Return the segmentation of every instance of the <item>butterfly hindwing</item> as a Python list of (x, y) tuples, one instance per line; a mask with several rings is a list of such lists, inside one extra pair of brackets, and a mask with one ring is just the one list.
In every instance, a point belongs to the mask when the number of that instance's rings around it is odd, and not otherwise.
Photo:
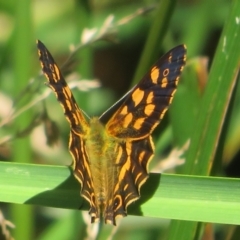
[(186, 58), (186, 47), (183, 45), (179, 45), (161, 57), (151, 69), (149, 73), (144, 76), (143, 78), (133, 89), (128, 95), (120, 108), (115, 113), (109, 121), (106, 126), (108, 133), (119, 138), (136, 139), (141, 139), (149, 136), (160, 122), (168, 108), (171, 102), (176, 89), (180, 74), (185, 64)]
[(106, 205), (105, 216), (105, 222), (115, 224), (116, 218), (120, 216), (122, 217), (127, 215), (127, 209), (128, 205), (137, 200), (140, 196), (140, 189), (148, 177), (148, 165), (150, 161), (153, 156), (153, 145), (152, 141), (151, 136), (147, 137), (147, 138), (136, 141), (126, 141), (125, 143), (121, 143), (120, 146), (122, 148), (121, 161), (121, 167), (119, 167), (119, 171), (118, 178), (114, 190), (112, 199), (109, 199)]
[(73, 163), (72, 165), (74, 173), (75, 178), (81, 183), (81, 196), (82, 196), (89, 202), (90, 206), (89, 214), (91, 215), (92, 219), (96, 219), (97, 222), (100, 218), (99, 214), (98, 207), (95, 200), (95, 196), (94, 187), (92, 179), (92, 174), (90, 168), (90, 163), (86, 149), (85, 144), (84, 136), (76, 132), (72, 129), (70, 131), (69, 146), (69, 150), (71, 154), (73, 159)]

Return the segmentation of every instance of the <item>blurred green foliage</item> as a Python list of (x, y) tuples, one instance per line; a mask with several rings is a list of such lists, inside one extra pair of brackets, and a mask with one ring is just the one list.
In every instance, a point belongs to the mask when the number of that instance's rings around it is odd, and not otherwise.
[[(3, 161), (63, 165), (70, 165), (71, 158), (67, 150), (69, 128), (54, 94), (49, 94), (43, 77), (39, 75), (40, 69), (35, 42), (39, 38), (49, 49), (69, 81), (78, 86), (73, 92), (80, 107), (90, 116), (99, 115), (109, 107), (135, 83), (162, 54), (178, 44), (185, 43), (188, 48), (187, 65), (183, 73), (175, 99), (168, 115), (154, 135), (156, 146), (156, 155), (152, 166), (159, 162), (159, 155), (165, 153), (172, 145), (181, 146), (190, 138), (191, 144), (186, 155), (187, 163), (179, 167), (174, 167), (176, 172), (187, 174), (240, 177), (239, 166), (231, 168), (239, 159), (240, 125), (239, 102), (240, 96), (238, 75), (240, 60), (240, 5), (238, 0), (230, 1), (225, 0), (171, 1), (134, 0), (130, 1), (29, 1), (25, 0), (13, 1), (0, 1), (0, 118), (0, 156)], [(82, 220), (87, 217), (79, 211), (53, 209), (41, 207), (30, 207), (25, 205), (1, 204), (1, 209), (5, 217), (16, 225), (16, 230), (9, 229), (15, 239), (82, 239), (86, 236), (99, 239), (196, 239), (201, 237), (221, 234), (223, 240), (232, 232), (231, 239), (239, 239), (239, 228), (235, 226), (218, 225), (214, 227), (181, 221), (173, 221), (169, 227), (169, 220), (127, 216), (118, 227), (99, 225), (88, 225), (90, 219)], [(59, 138), (53, 148), (47, 147), (44, 126), (48, 123), (59, 126)], [(99, 88), (95, 78), (102, 84)]]

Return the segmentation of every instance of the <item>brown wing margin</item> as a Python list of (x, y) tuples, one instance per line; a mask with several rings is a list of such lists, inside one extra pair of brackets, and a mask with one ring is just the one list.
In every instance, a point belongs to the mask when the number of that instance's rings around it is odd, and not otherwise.
[(88, 129), (88, 124), (85, 119), (82, 112), (79, 108), (72, 94), (72, 93), (58, 67), (50, 53), (41, 41), (38, 40), (37, 43), (39, 58), (41, 63), (42, 70), (48, 80), (48, 84), (55, 94), (62, 107), (67, 120), (70, 124), (70, 128), (69, 150), (72, 156), (73, 160), (73, 166), (74, 174), (77, 179), (81, 184), (81, 195), (89, 202), (91, 207), (89, 213), (96, 222), (99, 218), (99, 214), (96, 209), (95, 199), (91, 174), (89, 167), (89, 163), (88, 156), (85, 149), (84, 137)]

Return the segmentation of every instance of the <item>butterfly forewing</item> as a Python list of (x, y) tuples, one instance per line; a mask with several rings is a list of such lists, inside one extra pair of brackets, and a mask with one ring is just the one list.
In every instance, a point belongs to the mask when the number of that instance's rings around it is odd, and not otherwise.
[[(127, 215), (127, 206), (139, 198), (141, 185), (146, 181), (148, 175), (148, 165), (154, 153), (154, 146), (152, 140), (151, 134), (165, 114), (171, 102), (176, 89), (180, 74), (184, 66), (186, 59), (186, 49), (183, 44), (173, 49), (163, 56), (152, 68), (149, 73), (112, 108), (107, 111), (99, 118), (92, 118), (88, 123), (85, 119), (83, 113), (78, 107), (71, 92), (51, 55), (42, 43), (38, 40), (38, 50), (43, 71), (47, 78), (49, 85), (55, 93), (63, 108), (67, 119), (71, 125), (69, 147), (73, 160), (74, 175), (78, 179), (82, 186), (81, 194), (90, 204), (90, 214), (93, 222), (98, 221), (102, 213), (106, 223), (116, 224), (116, 217)], [(118, 108), (109, 121), (106, 121), (108, 114), (112, 113), (116, 106)], [(102, 122), (108, 122), (104, 128)]]
[(140, 83), (136, 85), (126, 98), (121, 107), (115, 113), (107, 124), (106, 128), (109, 134), (120, 138), (135, 139), (141, 139), (151, 134), (152, 132), (160, 122), (168, 108), (171, 102), (176, 89), (179, 78), (186, 61), (186, 49), (185, 45), (179, 45), (161, 57), (151, 69), (149, 73), (144, 76)]
[(88, 124), (86, 121), (82, 112), (79, 108), (73, 96), (71, 91), (66, 82), (60, 70), (50, 53), (41, 41), (38, 40), (37, 42), (39, 58), (41, 63), (42, 70), (48, 80), (48, 84), (55, 93), (57, 98), (62, 106), (65, 115), (67, 119), (70, 124), (71, 128), (75, 128), (82, 134), (87, 130)]

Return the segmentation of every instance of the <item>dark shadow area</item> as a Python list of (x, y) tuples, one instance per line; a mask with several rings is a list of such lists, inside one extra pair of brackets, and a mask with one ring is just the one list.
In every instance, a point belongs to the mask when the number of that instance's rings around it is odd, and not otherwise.
[(149, 177), (146, 182), (142, 187), (140, 191), (140, 199), (128, 206), (128, 215), (132, 215), (143, 216), (143, 213), (141, 209), (141, 206), (150, 199), (154, 196), (154, 194), (159, 187), (160, 185), (161, 178), (161, 174), (160, 174), (153, 173), (149, 174)]
[(71, 173), (71, 175), (65, 181), (55, 188), (53, 189), (47, 190), (41, 193), (36, 195), (25, 202), (26, 204), (39, 205), (49, 207), (62, 208), (71, 209), (75, 209), (88, 210), (89, 207), (87, 202), (80, 196), (80, 192), (81, 186), (74, 177), (72, 173), (72, 169), (70, 167), (68, 168)]

